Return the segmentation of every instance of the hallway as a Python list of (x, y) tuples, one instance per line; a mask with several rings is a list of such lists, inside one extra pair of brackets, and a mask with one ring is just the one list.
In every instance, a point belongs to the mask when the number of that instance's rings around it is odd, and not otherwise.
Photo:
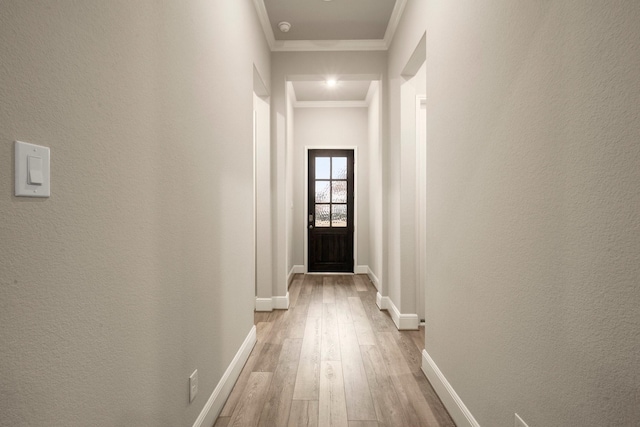
[(290, 287), (290, 309), (256, 313), (257, 342), (215, 426), (349, 426), (455, 426), (421, 370), (421, 350), (424, 346), (424, 328), (417, 331), (398, 331), (387, 313), (378, 309), (375, 302), (376, 290), (365, 275), (297, 275)]

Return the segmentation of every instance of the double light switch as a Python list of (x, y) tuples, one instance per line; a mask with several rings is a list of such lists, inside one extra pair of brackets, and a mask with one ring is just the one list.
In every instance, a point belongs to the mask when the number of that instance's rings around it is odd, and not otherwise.
[(50, 152), (49, 148), (23, 142), (15, 141), (15, 195), (26, 197), (50, 197)]

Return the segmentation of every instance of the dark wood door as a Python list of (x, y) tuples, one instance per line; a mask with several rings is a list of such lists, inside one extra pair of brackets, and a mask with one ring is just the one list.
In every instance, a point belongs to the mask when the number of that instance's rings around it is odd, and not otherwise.
[(308, 169), (309, 173), (308, 186), (308, 272), (353, 272), (354, 264), (353, 252), (354, 226), (354, 150), (309, 150), (308, 159)]

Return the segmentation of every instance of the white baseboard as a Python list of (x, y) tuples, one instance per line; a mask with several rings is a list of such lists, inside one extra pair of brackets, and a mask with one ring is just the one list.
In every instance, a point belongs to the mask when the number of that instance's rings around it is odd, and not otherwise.
[(378, 292), (376, 295), (376, 304), (380, 310), (388, 310), (398, 330), (417, 330), (420, 323), (417, 314), (401, 314), (393, 302), (389, 297), (384, 297)]
[(287, 281), (287, 288), (291, 283), (295, 274), (304, 274), (305, 272), (305, 266), (303, 265), (294, 265), (288, 274)]
[(387, 297), (382, 297), (382, 296), (379, 291), (378, 293), (377, 291), (376, 299), (376, 303), (379, 309), (382, 310), (388, 310), (389, 304), (389, 298)]
[(379, 293), (380, 289), (380, 283), (378, 278), (377, 277), (369, 267), (367, 273), (370, 279), (378, 291)]
[(286, 296), (276, 296), (272, 297), (272, 303), (273, 309), (283, 309), (285, 310), (289, 308), (289, 293), (288, 290)]
[(422, 350), (422, 370), (428, 379), (454, 421), (458, 427), (481, 427), (475, 419), (433, 360), (425, 349)]
[(215, 388), (195, 422), (192, 427), (205, 427), (212, 426), (220, 413), (234, 386), (256, 342), (256, 327), (254, 325), (245, 339), (242, 345)]
[(256, 301), (255, 310), (259, 312), (269, 312), (273, 310), (273, 302), (272, 298), (260, 298), (256, 297)]
[(275, 309), (289, 309), (289, 292), (287, 292), (286, 296), (274, 296), (270, 298), (260, 298), (256, 297), (255, 311), (262, 312), (269, 312)]
[(419, 318), (417, 314), (404, 314), (399, 311), (393, 302), (389, 297), (383, 297), (387, 299), (386, 300), (385, 304), (398, 330), (417, 330), (419, 326)]
[(358, 265), (354, 267), (354, 274), (368, 274), (369, 268), (367, 265)]

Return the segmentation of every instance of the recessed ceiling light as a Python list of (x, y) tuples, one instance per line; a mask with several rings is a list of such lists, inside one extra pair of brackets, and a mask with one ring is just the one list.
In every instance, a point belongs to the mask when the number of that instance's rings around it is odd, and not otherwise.
[(333, 87), (336, 86), (337, 82), (336, 79), (327, 79), (326, 81), (326, 85), (329, 87)]

